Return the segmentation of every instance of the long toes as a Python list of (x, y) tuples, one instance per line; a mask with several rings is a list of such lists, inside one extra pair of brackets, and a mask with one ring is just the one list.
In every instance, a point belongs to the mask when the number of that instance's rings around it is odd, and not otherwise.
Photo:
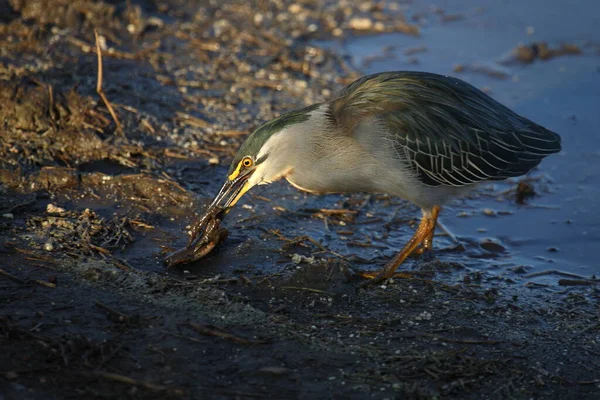
[(396, 278), (399, 279), (406, 279), (414, 277), (415, 274), (412, 272), (399, 272), (395, 273), (391, 276), (386, 276), (382, 275), (380, 276), (380, 272), (359, 272), (355, 274), (362, 278), (371, 280), (374, 279), (381, 277), (382, 279)]
[(385, 274), (374, 272), (358, 272), (356, 275), (367, 280), (361, 284), (361, 287), (365, 288), (370, 286), (375, 285), (384, 281), (391, 278), (398, 279), (408, 279), (413, 277), (415, 273), (409, 272), (399, 272), (395, 273), (390, 276), (386, 276)]

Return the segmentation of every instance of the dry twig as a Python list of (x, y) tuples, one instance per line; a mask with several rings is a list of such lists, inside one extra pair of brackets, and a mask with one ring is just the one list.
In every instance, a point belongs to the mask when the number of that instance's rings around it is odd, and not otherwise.
[(103, 78), (102, 53), (99, 41), (98, 34), (97, 30), (94, 30), (95, 40), (97, 52), (98, 67), (97, 82), (97, 86), (96, 90), (98, 94), (101, 98), (107, 108), (113, 119), (115, 123), (117, 128), (117, 132), (123, 134), (122, 126), (111, 104), (104, 93), (102, 88)]
[(223, 331), (211, 328), (191, 322), (187, 324), (193, 329), (199, 333), (204, 335), (211, 336), (220, 337), (234, 342), (239, 344), (250, 345), (265, 343), (262, 341), (254, 341), (237, 336)]
[(116, 316), (119, 321), (129, 322), (132, 318), (126, 314), (120, 312), (111, 308), (104, 304), (98, 301), (94, 302), (98, 307), (103, 309), (107, 311), (114, 316)]
[(21, 284), (25, 284), (27, 283), (23, 280), (7, 272), (2, 269), (0, 269), (0, 275), (4, 276), (12, 280)]
[(180, 389), (171, 389), (165, 386), (161, 385), (151, 382), (138, 380), (119, 374), (101, 371), (96, 371), (91, 374), (97, 377), (102, 378), (121, 383), (130, 385), (143, 387), (143, 388), (156, 391), (168, 391), (174, 394), (179, 395), (184, 395), (183, 391)]
[(333, 296), (334, 294), (332, 293), (327, 291), (314, 288), (305, 287), (289, 286), (281, 286), (281, 289), (295, 290), (300, 291), (307, 291), (316, 293), (325, 294), (329, 296)]

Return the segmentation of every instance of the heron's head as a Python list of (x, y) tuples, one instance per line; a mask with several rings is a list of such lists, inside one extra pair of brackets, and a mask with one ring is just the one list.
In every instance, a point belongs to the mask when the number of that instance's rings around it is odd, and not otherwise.
[(314, 122), (313, 112), (322, 105), (317, 104), (302, 109), (286, 113), (262, 125), (251, 134), (241, 146), (233, 160), (228, 172), (227, 179), (209, 207), (219, 207), (229, 210), (248, 190), (257, 185), (271, 183), (293, 172), (294, 158), (302, 156), (302, 151), (309, 151), (305, 138), (307, 133), (318, 128)]

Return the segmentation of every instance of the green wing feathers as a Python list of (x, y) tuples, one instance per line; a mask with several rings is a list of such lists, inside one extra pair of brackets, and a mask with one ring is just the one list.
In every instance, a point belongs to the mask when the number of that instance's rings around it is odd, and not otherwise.
[(363, 118), (374, 118), (386, 127), (398, 156), (415, 172), (424, 184), (435, 186), (441, 185), (462, 186), (485, 180), (496, 180), (523, 175), (540, 163), (545, 156), (560, 151), (561, 141), (558, 135), (515, 113), (472, 86), (458, 79), (429, 73), (411, 72), (391, 72), (366, 76), (349, 85), (331, 105), (331, 112), (335, 121), (351, 132)]

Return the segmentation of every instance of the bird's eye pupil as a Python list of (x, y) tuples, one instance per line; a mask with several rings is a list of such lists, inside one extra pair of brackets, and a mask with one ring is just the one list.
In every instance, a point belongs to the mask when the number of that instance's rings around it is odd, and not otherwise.
[(243, 161), (242, 165), (245, 167), (250, 167), (252, 164), (252, 160), (249, 158), (245, 158)]

